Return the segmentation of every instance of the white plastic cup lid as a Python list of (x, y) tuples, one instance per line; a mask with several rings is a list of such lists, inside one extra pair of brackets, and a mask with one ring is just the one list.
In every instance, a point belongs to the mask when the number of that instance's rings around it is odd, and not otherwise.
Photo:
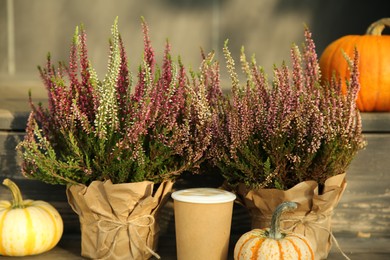
[(176, 191), (171, 194), (172, 198), (177, 201), (193, 203), (209, 204), (222, 203), (230, 202), (236, 200), (236, 195), (232, 193), (225, 190), (213, 188), (191, 188), (189, 189), (185, 189)]

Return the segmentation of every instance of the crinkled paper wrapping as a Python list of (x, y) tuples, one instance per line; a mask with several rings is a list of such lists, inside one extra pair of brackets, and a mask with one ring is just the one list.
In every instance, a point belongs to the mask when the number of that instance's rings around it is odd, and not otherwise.
[(67, 187), (67, 193), (68, 201), (73, 210), (79, 215), (81, 230), (81, 255), (93, 259), (148, 259), (153, 255), (159, 257), (155, 252), (157, 245), (159, 228), (156, 219), (158, 210), (165, 202), (169, 197), (168, 193), (171, 191), (173, 183), (169, 181), (161, 183), (153, 195), (154, 184), (148, 181), (132, 183), (114, 184), (110, 181), (94, 181), (89, 186), (81, 185), (72, 185)]
[(249, 190), (245, 185), (240, 185), (237, 192), (242, 204), (249, 210), (252, 218), (252, 228), (263, 228), (270, 227), (271, 217), (276, 207), (283, 202), (288, 201), (292, 201), (298, 203), (298, 208), (294, 211), (283, 214), (281, 220), (281, 228), (282, 230), (301, 234), (308, 238), (312, 245), (312, 248), (315, 253), (315, 259), (326, 259), (332, 245), (332, 241), (331, 216), (335, 207), (337, 206), (342, 195), (347, 185), (344, 173), (331, 177), (326, 180), (323, 192), (319, 195), (318, 184), (314, 181), (306, 181), (300, 183), (288, 190), (268, 189)]

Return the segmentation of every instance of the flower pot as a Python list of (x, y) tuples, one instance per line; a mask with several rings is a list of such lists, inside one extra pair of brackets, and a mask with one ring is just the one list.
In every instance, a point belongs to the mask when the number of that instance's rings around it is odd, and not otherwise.
[(147, 259), (153, 256), (160, 258), (155, 251), (157, 247), (159, 227), (156, 220), (160, 208), (165, 202), (172, 187), (172, 182), (168, 181), (160, 184), (156, 191), (154, 191), (154, 184), (148, 181), (132, 183), (114, 184), (110, 181), (94, 181), (89, 186), (81, 185), (72, 185), (67, 187), (67, 193), (68, 201), (73, 210), (79, 215), (81, 230), (81, 255), (88, 258), (97, 259)]
[(180, 190), (171, 194), (174, 201), (175, 229), (176, 237), (177, 260), (184, 260), (213, 259), (218, 259), (222, 260), (227, 259), (233, 208), (233, 203), (236, 197), (234, 194), (224, 190), (212, 188), (192, 188), (190, 189)]
[(326, 259), (331, 248), (333, 237), (332, 233), (331, 218), (334, 209), (337, 205), (346, 187), (345, 173), (328, 178), (325, 183), (323, 193), (319, 194), (318, 184), (314, 181), (306, 181), (298, 184), (288, 190), (268, 189), (249, 190), (245, 185), (240, 185), (237, 192), (242, 204), (248, 209), (252, 219), (252, 228), (265, 228), (270, 226), (271, 216), (276, 207), (283, 202), (288, 201), (292, 201), (298, 203), (298, 208), (292, 212), (285, 213), (281, 220), (281, 229), (285, 231), (292, 231), (303, 235), (308, 238), (312, 245), (313, 250), (315, 254), (315, 259)]

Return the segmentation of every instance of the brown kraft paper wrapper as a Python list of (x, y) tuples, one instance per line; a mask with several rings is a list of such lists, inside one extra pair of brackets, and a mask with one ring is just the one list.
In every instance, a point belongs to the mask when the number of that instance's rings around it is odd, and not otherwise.
[(153, 193), (154, 183), (148, 181), (132, 183), (112, 184), (112, 181), (94, 181), (89, 186), (81, 185), (72, 185), (67, 187), (67, 193), (68, 201), (73, 210), (79, 215), (81, 230), (81, 255), (88, 258), (97, 259), (149, 259), (153, 254), (156, 258), (160, 258), (155, 252), (157, 245), (159, 228), (156, 219), (159, 209), (169, 197), (168, 195), (172, 188), (173, 183), (169, 181), (162, 182), (154, 194)]
[(308, 181), (302, 182), (288, 190), (268, 189), (249, 190), (245, 185), (240, 185), (237, 192), (241, 203), (248, 209), (252, 218), (252, 228), (265, 228), (270, 227), (271, 216), (277, 206), (283, 202), (288, 201), (292, 201), (298, 203), (298, 208), (292, 212), (286, 212), (281, 219), (281, 229), (287, 232), (292, 232), (301, 234), (308, 238), (312, 245), (312, 248), (315, 253), (315, 259), (326, 259), (331, 248), (333, 239), (331, 224), (331, 216), (341, 197), (346, 187), (345, 173), (328, 178), (326, 181), (323, 192), (319, 195), (318, 184), (314, 181)]

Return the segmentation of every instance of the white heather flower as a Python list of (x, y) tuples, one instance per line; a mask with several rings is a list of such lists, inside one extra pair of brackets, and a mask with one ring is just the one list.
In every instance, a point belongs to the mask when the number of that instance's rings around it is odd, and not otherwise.
[[(119, 33), (118, 31), (117, 18), (112, 28), (112, 43), (111, 50), (108, 67), (108, 71), (101, 85), (99, 84), (97, 89), (99, 101), (97, 112), (98, 112), (95, 121), (95, 125), (98, 136), (103, 139), (107, 138), (108, 131), (113, 131), (117, 128), (119, 123), (118, 118), (118, 110), (116, 96), (116, 86), (120, 70), (121, 58), (120, 54), (119, 41)], [(111, 129), (106, 129), (108, 125)]]

